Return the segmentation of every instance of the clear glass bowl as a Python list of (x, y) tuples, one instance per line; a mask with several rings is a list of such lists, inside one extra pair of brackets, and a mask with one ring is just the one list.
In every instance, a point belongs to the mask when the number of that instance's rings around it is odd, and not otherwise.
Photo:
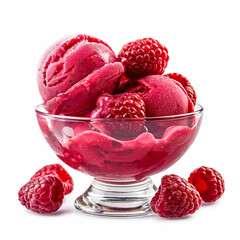
[(65, 163), (74, 169), (90, 175), (94, 177), (93, 182), (86, 192), (77, 198), (75, 202), (75, 207), (87, 213), (99, 215), (112, 216), (141, 216), (151, 214), (150, 201), (155, 193), (156, 188), (150, 177), (166, 169), (176, 162), (186, 151), (193, 142), (199, 130), (201, 124), (203, 112), (203, 107), (199, 105), (195, 105), (195, 111), (191, 113), (173, 116), (155, 117), (140, 119), (96, 119), (49, 114), (42, 105), (36, 107), (37, 119), (41, 130), (45, 138), (58, 157)]

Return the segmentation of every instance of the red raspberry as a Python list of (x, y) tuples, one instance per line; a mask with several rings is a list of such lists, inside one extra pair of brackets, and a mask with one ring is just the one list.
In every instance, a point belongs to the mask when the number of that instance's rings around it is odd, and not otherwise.
[(157, 202), (159, 199), (160, 194), (161, 190), (161, 185), (153, 198), (152, 198), (150, 203), (152, 211), (155, 213), (156, 213), (156, 207), (155, 207)]
[(57, 177), (55, 176), (45, 176), (43, 177), (39, 177), (29, 181), (29, 182), (22, 187), (18, 193), (19, 200), (21, 203), (23, 205), (28, 209), (35, 212), (40, 213), (49, 213), (57, 211), (61, 206), (63, 201), (64, 195), (64, 190), (62, 181)]
[(52, 175), (57, 176), (63, 183), (65, 196), (66, 195), (73, 191), (73, 180), (67, 171), (59, 164), (52, 164), (50, 165), (45, 166), (36, 172), (31, 178), (31, 180), (35, 178), (37, 178), (41, 176)]
[[(104, 94), (100, 95), (97, 101), (97, 106), (95, 110), (91, 114), (91, 118), (113, 118), (117, 119), (128, 118), (145, 118), (145, 105), (143, 101), (138, 94), (132, 93), (124, 93), (115, 95), (111, 95), (106, 93), (102, 93)], [(144, 120), (137, 121), (133, 120), (133, 121), (128, 120), (126, 121), (115, 121), (109, 122), (100, 130), (103, 131), (107, 126), (108, 131), (110, 131), (113, 135), (118, 136), (135, 136), (143, 131), (144, 125)], [(98, 123), (97, 129), (101, 126)]]
[(173, 79), (178, 82), (182, 84), (182, 85), (186, 91), (189, 97), (192, 101), (195, 106), (196, 102), (197, 96), (195, 91), (193, 87), (187, 78), (180, 74), (176, 73), (168, 73), (170, 74), (166, 74), (163, 76), (167, 76), (172, 79)]
[(132, 93), (125, 93), (114, 95), (112, 95), (105, 93), (98, 98), (97, 103), (97, 110), (96, 110), (92, 113), (92, 117), (109, 118), (144, 118), (145, 116), (145, 106), (144, 102), (140, 97), (138, 94)]
[(214, 202), (222, 196), (225, 190), (225, 184), (221, 174), (212, 168), (211, 168), (203, 166), (202, 167), (195, 169), (190, 175), (188, 179), (189, 182), (194, 185), (200, 194), (201, 197), (204, 202)]
[(173, 175), (166, 175), (162, 178), (161, 183), (159, 190), (153, 198), (151, 202), (151, 207), (153, 211), (162, 217), (170, 218), (181, 217), (186, 215), (191, 214), (198, 210), (200, 206), (202, 201), (200, 196), (194, 186), (189, 183), (184, 179), (172, 174)]
[(126, 70), (125, 74), (129, 77), (138, 77), (155, 74), (162, 74), (167, 66), (169, 58), (167, 48), (157, 41), (151, 38), (143, 38), (129, 43), (124, 45), (118, 55), (118, 60), (122, 62), (125, 66)]

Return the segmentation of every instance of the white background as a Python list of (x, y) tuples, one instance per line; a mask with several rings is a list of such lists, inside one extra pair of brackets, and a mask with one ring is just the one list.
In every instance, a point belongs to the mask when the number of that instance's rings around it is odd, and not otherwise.
[[(154, 239), (237, 239), (239, 235), (239, 159), (239, 123), (240, 119), (239, 108), (239, 81), (240, 47), (239, 26), (240, 18), (238, 1), (231, 0), (225, 1), (204, 0), (198, 1), (184, 0), (148, 1), (107, 1), (103, 0), (67, 1), (24, 1), (8, 1), (0, 2), (0, 69), (0, 93), (1, 135), (0, 214), (2, 222), (0, 226), (0, 239)], [(166, 72), (176, 72), (181, 73), (189, 78), (198, 95), (198, 102), (205, 107), (203, 123), (196, 141), (178, 163), (167, 170), (154, 176), (152, 180), (159, 186), (162, 175), (173, 173), (186, 178), (192, 170), (203, 165), (215, 168), (222, 174), (226, 183), (226, 192), (220, 200), (213, 204), (203, 205), (194, 215), (181, 219), (171, 220), (153, 216), (143, 218), (121, 219), (104, 218), (86, 215), (76, 210), (73, 205), (74, 200), (90, 185), (92, 178), (74, 170), (62, 163), (72, 176), (75, 183), (75, 190), (65, 200), (60, 210), (56, 214), (42, 215), (33, 213), (24, 208), (20, 203), (17, 196), (18, 191), (38, 169), (45, 165), (60, 162), (43, 138), (36, 120), (34, 109), (41, 101), (36, 82), (36, 74), (38, 62), (43, 53), (50, 44), (66, 35), (80, 33), (93, 35), (107, 42), (117, 54), (125, 43), (144, 37), (151, 37), (157, 39), (169, 49), (170, 59)]]

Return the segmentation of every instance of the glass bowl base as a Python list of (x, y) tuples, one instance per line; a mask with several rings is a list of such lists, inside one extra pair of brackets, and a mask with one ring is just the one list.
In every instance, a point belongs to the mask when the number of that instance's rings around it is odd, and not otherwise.
[(75, 207), (85, 213), (101, 216), (118, 217), (134, 217), (147, 216), (153, 214), (150, 207), (150, 202), (157, 190), (156, 186), (152, 182), (151, 178), (147, 178), (147, 179), (139, 181), (122, 181), (99, 179), (94, 179), (91, 185), (85, 193), (78, 197), (75, 201)]

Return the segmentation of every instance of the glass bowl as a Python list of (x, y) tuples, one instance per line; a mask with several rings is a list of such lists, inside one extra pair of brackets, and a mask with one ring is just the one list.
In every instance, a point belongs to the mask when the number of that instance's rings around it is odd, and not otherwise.
[(37, 119), (41, 130), (48, 143), (62, 161), (74, 169), (90, 175), (94, 177), (93, 182), (86, 192), (78, 197), (75, 202), (75, 207), (83, 212), (91, 214), (109, 216), (142, 216), (151, 214), (150, 201), (156, 191), (156, 187), (153, 183), (150, 177), (168, 168), (176, 162), (186, 151), (193, 142), (199, 130), (201, 124), (203, 112), (203, 108), (200, 104), (195, 106), (195, 111), (191, 113), (171, 116), (155, 117), (150, 117), (139, 119), (94, 119), (82, 117), (77, 117), (49, 114), (44, 108), (42, 104), (36, 107)]

